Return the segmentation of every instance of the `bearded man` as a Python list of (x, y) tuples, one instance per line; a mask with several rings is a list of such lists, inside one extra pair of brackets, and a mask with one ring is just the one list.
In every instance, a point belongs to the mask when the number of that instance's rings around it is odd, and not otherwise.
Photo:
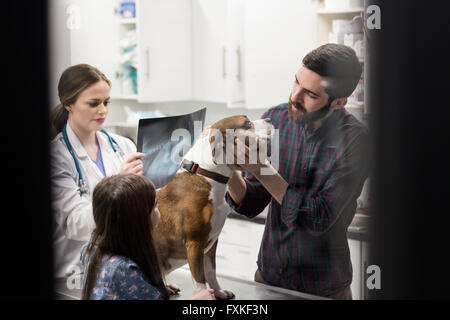
[[(270, 118), (275, 128), (279, 130), (279, 162), (277, 171), (269, 162), (250, 164), (248, 154), (244, 164), (229, 164), (235, 170), (228, 184), (227, 201), (235, 211), (250, 218), (255, 217), (269, 204), (269, 209), (264, 233), (258, 257), (255, 281), (312, 294), (338, 299), (352, 299), (350, 286), (352, 279), (352, 269), (346, 231), (356, 212), (357, 200), (369, 171), (368, 146), (368, 132), (364, 125), (344, 109), (348, 98), (355, 89), (361, 76), (362, 67), (353, 49), (344, 45), (326, 44), (307, 54), (296, 74), (289, 102), (274, 107), (263, 113), (262, 118)], [(274, 174), (261, 174), (263, 168), (271, 170)]]

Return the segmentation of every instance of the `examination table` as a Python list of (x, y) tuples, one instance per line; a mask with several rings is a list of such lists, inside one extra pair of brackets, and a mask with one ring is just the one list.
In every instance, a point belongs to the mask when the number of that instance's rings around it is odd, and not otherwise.
[[(267, 285), (262, 284), (252, 281), (240, 279), (226, 275), (217, 274), (217, 278), (222, 288), (232, 291), (235, 295), (235, 300), (321, 300), (326, 298)], [(166, 283), (178, 286), (182, 290), (179, 294), (170, 298), (174, 300), (188, 300), (193, 292), (193, 285), (190, 272), (187, 266), (175, 270), (166, 277)], [(55, 299), (62, 300), (78, 300), (81, 296), (81, 289), (69, 289), (67, 285), (67, 279), (60, 279), (55, 281)]]

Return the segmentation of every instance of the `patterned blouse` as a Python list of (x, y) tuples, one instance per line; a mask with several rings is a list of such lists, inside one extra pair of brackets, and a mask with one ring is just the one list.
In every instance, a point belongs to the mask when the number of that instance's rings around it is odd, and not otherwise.
[[(137, 264), (128, 258), (117, 255), (103, 255), (102, 262), (98, 270), (97, 279), (92, 290), (90, 300), (162, 300), (163, 296), (159, 290), (148, 282), (147, 278)], [(90, 255), (85, 262), (84, 255), (87, 245), (81, 250), (81, 261), (84, 268), (83, 287), (85, 283), (88, 265), (90, 260)]]

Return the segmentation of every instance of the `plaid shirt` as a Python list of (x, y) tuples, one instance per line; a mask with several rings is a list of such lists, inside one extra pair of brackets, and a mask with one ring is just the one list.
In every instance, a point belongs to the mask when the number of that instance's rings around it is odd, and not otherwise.
[(290, 120), (286, 103), (272, 108), (263, 114), (262, 118), (271, 118), (273, 124), (279, 131), (279, 173), (289, 184), (281, 205), (273, 198), (252, 174), (243, 174), (247, 187), (247, 192), (240, 206), (236, 205), (227, 192), (226, 200), (235, 211), (251, 218), (257, 215), (270, 203), (266, 224), (257, 262), (262, 278), (269, 284), (294, 290), (324, 296), (330, 296), (342, 290), (352, 282), (352, 269), (347, 238), (347, 229), (353, 218), (356, 210), (356, 200), (368, 175), (368, 134), (365, 127), (344, 109), (334, 111), (316, 131), (312, 132), (307, 125), (300, 125)]

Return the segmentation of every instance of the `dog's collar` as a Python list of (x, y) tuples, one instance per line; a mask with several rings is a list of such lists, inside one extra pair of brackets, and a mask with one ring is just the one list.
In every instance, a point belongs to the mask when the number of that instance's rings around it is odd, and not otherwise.
[(223, 184), (227, 184), (229, 177), (224, 176), (224, 175), (201, 168), (198, 163), (192, 162), (185, 159), (184, 159), (181, 165), (182, 168), (193, 174), (198, 174), (209, 178)]

